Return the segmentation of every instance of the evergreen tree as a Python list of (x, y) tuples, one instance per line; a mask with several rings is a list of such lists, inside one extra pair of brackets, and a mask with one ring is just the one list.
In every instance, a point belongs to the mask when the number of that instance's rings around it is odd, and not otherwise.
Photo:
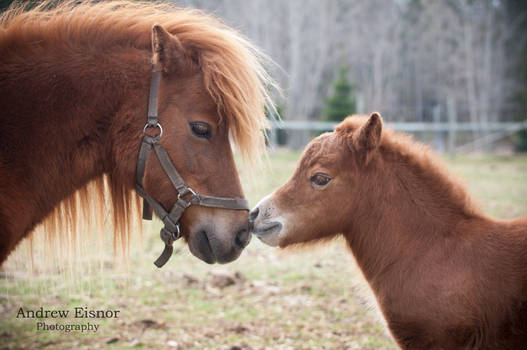
[(13, 1), (14, 0), (0, 0), (0, 12), (3, 11), (9, 7)]
[(354, 86), (348, 81), (347, 76), (348, 69), (345, 67), (341, 67), (337, 77), (333, 82), (333, 95), (326, 99), (326, 103), (324, 111), (323, 119), (329, 121), (342, 121), (347, 116), (356, 112), (356, 102), (352, 95), (354, 88)]

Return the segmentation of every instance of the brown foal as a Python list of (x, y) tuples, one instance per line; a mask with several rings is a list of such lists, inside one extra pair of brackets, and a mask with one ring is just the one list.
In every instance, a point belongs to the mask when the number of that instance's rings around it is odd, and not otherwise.
[(527, 218), (510, 221), (498, 221), (485, 216), (471, 202), (464, 187), (448, 173), (439, 159), (424, 145), (414, 142), (406, 135), (383, 129), (381, 115), (374, 113), (368, 118), (355, 116), (347, 118), (333, 132), (320, 135), (307, 146), (291, 179), (259, 203), (250, 215), (254, 234), (269, 245), (284, 247), (293, 244), (326, 239), (342, 233), (375, 295), (381, 311), (396, 342), (404, 349), (527, 349)]

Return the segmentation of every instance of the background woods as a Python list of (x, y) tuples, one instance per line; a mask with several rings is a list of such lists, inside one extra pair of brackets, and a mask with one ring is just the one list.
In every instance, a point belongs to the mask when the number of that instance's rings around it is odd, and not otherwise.
[(273, 74), (286, 91), (281, 103), (284, 119), (297, 120), (318, 120), (323, 118), (326, 98), (331, 94), (332, 81), (338, 76), (339, 67), (348, 67), (347, 76), (354, 88), (358, 114), (378, 109), (388, 121), (432, 121), (435, 109), (442, 120), (446, 120), (447, 108), (455, 108), (458, 122), (475, 122), (482, 127), (473, 132), (480, 137), (486, 123), (525, 119), (527, 106), (526, 39), (527, 7), (524, 2), (516, 0), (353, 0), (286, 0), (223, 0), (217, 1), (187, 0), (175, 2), (180, 5), (201, 8), (214, 13), (239, 29), (257, 43), (281, 68), (273, 67)]
[[(325, 105), (334, 88), (332, 82), (338, 78), (340, 68), (347, 68), (346, 77), (353, 87), (351, 99), (355, 101), (355, 112), (360, 113), (379, 110), (387, 121), (432, 121), (436, 112), (441, 120), (446, 121), (448, 108), (455, 108), (457, 121), (477, 123), (481, 127), (473, 131), (475, 137), (482, 136), (486, 122), (525, 120), (527, 115), (527, 3), (519, 0), (252, 0), (172, 0), (177, 6), (198, 8), (214, 14), (249, 37), (278, 65), (269, 68), (284, 90), (283, 96), (276, 96), (283, 118), (287, 120), (324, 120)], [(0, 0), (0, 8), (6, 8), (12, 1)], [(527, 140), (516, 144), (527, 149)]]

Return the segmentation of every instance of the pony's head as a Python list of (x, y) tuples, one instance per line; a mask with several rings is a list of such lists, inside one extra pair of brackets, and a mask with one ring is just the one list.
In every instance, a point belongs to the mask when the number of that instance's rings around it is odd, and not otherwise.
[(306, 148), (291, 179), (273, 193), (260, 201), (249, 215), (253, 233), (267, 245), (284, 247), (291, 244), (307, 242), (331, 237), (348, 229), (350, 225), (351, 213), (356, 203), (361, 200), (359, 193), (362, 183), (363, 175), (368, 173), (370, 164), (374, 158), (381, 142), (382, 120), (379, 114), (373, 112), (369, 118), (356, 116), (348, 118), (335, 128), (335, 132), (323, 134), (311, 141)]
[[(264, 130), (267, 126), (265, 107), (273, 109), (268, 90), (276, 86), (263, 67), (264, 56), (245, 38), (213, 17), (196, 10), (177, 8), (169, 4), (135, 1), (112, 0), (99, 2), (70, 0), (58, 1), (48, 0), (34, 6), (16, 5), (0, 17), (0, 39), (3, 51), (2, 59), (21, 69), (28, 63), (38, 71), (42, 86), (49, 82), (53, 88), (50, 98), (40, 99), (54, 108), (46, 115), (47, 121), (69, 148), (58, 155), (73, 154), (65, 159), (75, 166), (63, 187), (49, 201), (66, 203), (64, 209), (51, 202), (55, 208), (49, 221), (65, 227), (74, 226), (74, 220), (62, 220), (89, 212), (91, 203), (112, 203), (107, 214), (114, 217), (115, 239), (125, 251), (133, 221), (139, 214), (133, 203), (139, 151), (145, 132), (150, 136), (162, 133), (158, 142), (166, 151), (171, 162), (188, 186), (203, 196), (239, 198), (243, 195), (231, 147), (235, 145), (244, 160), (253, 161), (265, 150)], [(250, 240), (247, 224), (248, 211), (190, 205), (185, 211), (180, 221), (181, 234), (187, 240), (192, 253), (208, 263), (233, 261)], [(170, 211), (180, 196), (157, 158), (151, 154), (146, 160), (142, 180), (144, 192), (156, 200), (165, 210)], [(157, 99), (157, 112), (160, 128), (143, 128), (147, 120), (150, 80), (156, 81), (160, 75)], [(90, 198), (82, 188), (92, 179), (95, 184), (98, 198)], [(155, 79), (152, 75), (152, 62), (156, 69)], [(76, 200), (75, 189), (83, 200)], [(97, 218), (103, 216), (102, 211), (97, 211)], [(101, 194), (110, 196), (101, 201)]]
[[(169, 33), (161, 25), (154, 25), (152, 38), (153, 54), (153, 61), (157, 70), (163, 71), (159, 95), (159, 116), (162, 127), (156, 132), (161, 133), (161, 143), (166, 149), (178, 172), (188, 186), (198, 193), (218, 197), (244, 197), (238, 176), (229, 140), (229, 126), (206, 87), (198, 56), (186, 50), (177, 37)], [(192, 206), (184, 212), (180, 223), (183, 235), (186, 239), (193, 254), (208, 263), (218, 262), (223, 263), (235, 260), (251, 238), (247, 225), (247, 211), (221, 209), (196, 206)], [(155, 157), (149, 157), (146, 164), (145, 182), (144, 186), (147, 193), (161, 203), (168, 210), (173, 206), (179, 194)]]
[[(153, 62), (157, 70), (162, 72), (159, 94), (159, 120), (162, 126), (157, 132), (162, 132), (161, 144), (167, 151), (179, 174), (191, 189), (199, 194), (217, 197), (242, 198), (243, 194), (231, 148), (230, 135), (231, 130), (240, 132), (233, 123), (240, 123), (239, 119), (228, 118), (227, 114), (232, 112), (226, 104), (224, 95), (233, 91), (218, 91), (206, 84), (218, 84), (217, 77), (207, 77), (203, 75), (211, 73), (205, 65), (209, 63), (203, 58), (204, 53), (190, 47), (184, 47), (177, 35), (172, 34), (160, 25), (155, 24), (152, 33)], [(180, 222), (181, 232), (188, 242), (190, 250), (195, 256), (208, 263), (225, 263), (236, 259), (250, 240), (251, 236), (248, 227), (248, 211), (219, 208), (214, 208), (192, 205), (184, 213)], [(161, 203), (165, 209), (171, 209), (179, 195), (155, 157), (149, 157), (146, 166), (144, 188), (147, 193)], [(242, 96), (229, 96), (236, 99)], [(241, 104), (245, 101), (234, 101)]]

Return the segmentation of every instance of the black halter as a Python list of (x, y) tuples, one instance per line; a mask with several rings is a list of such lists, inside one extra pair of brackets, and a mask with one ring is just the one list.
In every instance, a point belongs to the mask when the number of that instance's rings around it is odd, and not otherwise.
[[(197, 205), (237, 210), (249, 210), (249, 205), (247, 200), (240, 198), (228, 198), (208, 196), (198, 194), (189, 187), (177, 171), (167, 152), (159, 142), (163, 133), (162, 127), (158, 120), (157, 105), (157, 100), (162, 72), (157, 71), (154, 64), (150, 89), (147, 122), (143, 130), (144, 134), (139, 152), (136, 174), (136, 191), (143, 199), (143, 219), (152, 220), (152, 209), (165, 225), (161, 230), (160, 235), (165, 244), (165, 248), (159, 257), (154, 263), (157, 267), (162, 267), (169, 259), (173, 252), (173, 242), (180, 237), (179, 221), (185, 210), (191, 205)], [(178, 193), (177, 200), (169, 212), (165, 210), (161, 203), (146, 193), (143, 187), (143, 181), (147, 157), (153, 148), (162, 167)], [(159, 134), (155, 136), (150, 136), (145, 133), (147, 128), (159, 128)]]

